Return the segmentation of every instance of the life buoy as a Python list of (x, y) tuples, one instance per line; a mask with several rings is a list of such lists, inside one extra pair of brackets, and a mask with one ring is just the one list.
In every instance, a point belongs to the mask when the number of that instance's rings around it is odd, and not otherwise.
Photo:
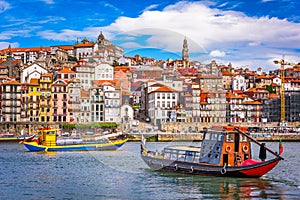
[(247, 145), (245, 145), (243, 146), (243, 150), (246, 154), (248, 151), (249, 150)]
[(228, 154), (231, 150), (231, 146), (227, 145), (225, 149), (225, 150)]

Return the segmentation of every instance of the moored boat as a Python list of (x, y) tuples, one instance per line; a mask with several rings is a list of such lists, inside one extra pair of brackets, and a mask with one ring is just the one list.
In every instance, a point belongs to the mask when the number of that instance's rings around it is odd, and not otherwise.
[(20, 140), (20, 138), (13, 134), (6, 133), (8, 134), (1, 134), (0, 137), (0, 142), (19, 142)]
[(21, 142), (25, 140), (31, 140), (34, 136), (35, 135), (27, 136), (23, 136), (19, 137), (14, 134), (13, 134), (7, 133), (9, 134), (1, 134), (0, 137), (0, 142)]
[[(145, 146), (145, 142), (142, 142), (141, 147), (141, 157), (151, 169), (158, 171), (171, 172), (176, 172), (193, 174), (234, 177), (260, 177), (262, 176), (271, 170), (283, 159), (280, 154), (282, 153), (282, 146), (280, 142), (280, 153), (275, 152), (253, 138), (246, 132), (246, 128), (240, 127), (228, 126), (224, 127), (213, 128), (205, 133), (200, 147), (192, 146), (173, 146), (165, 147), (161, 153), (154, 151), (148, 151)], [(252, 153), (251, 142), (253, 142), (260, 145), (259, 160), (253, 160)], [(275, 157), (266, 161), (267, 151)]]
[(57, 133), (58, 129), (48, 128), (43, 128), (38, 131), (38, 138), (33, 141), (24, 142), (24, 146), (30, 151), (81, 151), (104, 150), (115, 150), (121, 147), (125, 143), (126, 143), (128, 139), (126, 135), (120, 134), (118, 138), (115, 138), (115, 134), (113, 135), (114, 139), (107, 137), (105, 139), (99, 138), (101, 139), (91, 140), (88, 141), (83, 138), (79, 136), (71, 137), (58, 137)]

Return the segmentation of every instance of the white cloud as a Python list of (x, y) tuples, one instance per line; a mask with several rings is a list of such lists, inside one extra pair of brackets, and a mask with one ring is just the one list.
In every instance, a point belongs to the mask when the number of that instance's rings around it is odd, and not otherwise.
[[(293, 48), (299, 48), (300, 32), (300, 24), (274, 18), (264, 17), (250, 17), (241, 12), (231, 11), (224, 11), (220, 9), (210, 8), (207, 3), (195, 2), (187, 2), (183, 1), (166, 7), (161, 11), (155, 10), (148, 10), (135, 18), (121, 16), (113, 23), (105, 27), (88, 28), (81, 31), (63, 30), (58, 33), (51, 31), (45, 31), (38, 34), (49, 39), (57, 39), (64, 41), (82, 36), (86, 36), (92, 38), (96, 38), (100, 30), (104, 31), (105, 37), (109, 39), (118, 34), (126, 34), (133, 37), (149, 36), (144, 38), (144, 41), (139, 44), (147, 48), (154, 47), (158, 49), (175, 52), (181, 52), (183, 38), (188, 37), (189, 53), (200, 52), (205, 52), (208, 56), (210, 51), (213, 55), (222, 56), (224, 62), (232, 62), (239, 63), (245, 61), (244, 65), (255, 67), (264, 63), (268, 66), (268, 60), (283, 54), (292, 56), (299, 57), (297, 53), (292, 51)], [(124, 45), (133, 45), (132, 41), (124, 41)], [(214, 51), (221, 48), (224, 52), (218, 51)]]
[(46, 3), (47, 4), (54, 4), (54, 0), (40, 0)]
[(8, 48), (9, 45), (11, 45), (11, 47), (16, 48), (14, 47), (19, 47), (19, 43), (15, 42), (14, 43), (4, 42), (0, 42), (0, 49), (4, 49)]
[(225, 57), (226, 55), (227, 54), (223, 51), (218, 50), (214, 50), (210, 52), (210, 56), (215, 57)]
[[(208, 7), (200, 2), (181, 2), (167, 7), (162, 11), (149, 11), (145, 12), (136, 18), (122, 17), (118, 18), (115, 22), (106, 28), (107, 31), (120, 32), (134, 32), (138, 35), (141, 35), (145, 29), (150, 30), (144, 33), (151, 35), (146, 44), (150, 46), (155, 45), (159, 48), (173, 48), (172, 50), (181, 52), (183, 36), (187, 36), (189, 40), (194, 41), (196, 45), (190, 47), (190, 52), (196, 52), (200, 49), (206, 49), (210, 51), (221, 48), (231, 50), (230, 54), (222, 54), (230, 59), (239, 61), (241, 55), (243, 60), (252, 61), (251, 64), (255, 65), (253, 61), (257, 60), (257, 63), (262, 63), (270, 58), (265, 56), (267, 52), (272, 52), (277, 55), (284, 54), (293, 54), (293, 51), (284, 50), (288, 52), (280, 52), (279, 50), (290, 48), (298, 48), (300, 36), (300, 24), (274, 18), (264, 17), (250, 17), (241, 12), (229, 11), (224, 11), (220, 9), (212, 9)], [(151, 30), (162, 30), (156, 32)]]
[(149, 11), (158, 7), (158, 4), (153, 4), (151, 5), (150, 5), (143, 10), (143, 12)]
[(7, 2), (3, 0), (0, 0), (0, 13), (2, 13), (11, 8), (11, 5)]
[(144, 47), (139, 44), (134, 42), (125, 42), (127, 43), (123, 43), (122, 46), (124, 48), (142, 48)]
[(115, 6), (109, 3), (104, 3), (103, 5), (104, 7), (112, 9), (114, 12), (121, 13), (121, 14), (124, 12)]
[[(142, 29), (161, 29), (170, 30), (189, 37), (201, 45), (209, 46), (240, 42), (257, 42), (257, 41), (281, 46), (287, 43), (294, 46), (297, 44), (293, 43), (299, 38), (300, 25), (275, 18), (261, 17), (263, 18), (253, 18), (245, 16), (243, 13), (230, 11), (223, 11), (216, 9), (211, 9), (199, 3), (191, 3), (181, 2), (174, 5), (166, 7), (162, 12), (158, 11), (148, 11), (144, 13), (137, 18), (120, 17), (115, 23), (111, 24), (107, 29), (126, 32)], [(284, 44), (277, 42), (281, 40)]]
[[(98, 35), (102, 29), (98, 27), (91, 27), (87, 28), (83, 29), (85, 30), (80, 31), (68, 29), (64, 29), (62, 30), (58, 33), (52, 30), (46, 30), (38, 32), (37, 35), (41, 37), (49, 40), (64, 41), (74, 41), (77, 39), (81, 40), (85, 37), (90, 40), (95, 39)], [(108, 32), (107, 34), (103, 33), (107, 36), (106, 37), (111, 35)]]
[(63, 21), (67, 20), (63, 17), (52, 16), (49, 16), (45, 17), (45, 19), (37, 21), (31, 22), (33, 24), (44, 24), (51, 23), (55, 23), (59, 21)]
[(27, 29), (23, 28), (25, 29), (16, 30), (1, 32), (0, 33), (0, 40), (8, 40), (12, 38), (13, 37), (19, 36), (22, 35), (23, 37), (27, 37), (29, 35), (30, 31), (31, 31), (35, 28), (34, 27), (30, 27), (33, 29), (28, 30), (30, 29)]

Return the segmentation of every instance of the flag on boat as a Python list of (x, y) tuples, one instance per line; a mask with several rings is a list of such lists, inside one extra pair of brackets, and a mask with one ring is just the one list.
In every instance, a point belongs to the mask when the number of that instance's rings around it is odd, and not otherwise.
[(145, 145), (146, 143), (146, 138), (145, 140), (144, 135), (142, 135), (142, 144)]
[(279, 146), (279, 154), (280, 156), (283, 152), (283, 150), (282, 139), (280, 139)]
[(147, 153), (147, 150), (145, 148), (146, 139), (145, 139), (143, 135), (142, 134), (141, 147), (141, 153), (145, 153), (143, 154)]

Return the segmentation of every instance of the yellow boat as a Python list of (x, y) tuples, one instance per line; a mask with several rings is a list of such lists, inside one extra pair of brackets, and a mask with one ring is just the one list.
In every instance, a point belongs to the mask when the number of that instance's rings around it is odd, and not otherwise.
[(30, 151), (84, 151), (107, 150), (115, 150), (121, 147), (128, 140), (127, 135), (122, 135), (124, 134), (119, 133), (117, 138), (114, 133), (113, 135), (114, 139), (109, 139), (109, 137), (105, 137), (105, 139), (101, 139), (92, 141), (84, 141), (80, 136), (72, 137), (65, 137), (61, 138), (57, 136), (58, 129), (48, 128), (43, 128), (38, 131), (38, 138), (32, 141), (28, 142), (24, 142), (24, 146)]

